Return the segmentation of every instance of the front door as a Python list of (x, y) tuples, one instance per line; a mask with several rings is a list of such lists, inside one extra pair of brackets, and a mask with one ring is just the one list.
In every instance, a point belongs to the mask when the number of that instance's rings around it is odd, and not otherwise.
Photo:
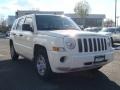
[(32, 31), (26, 30), (22, 30), (22, 34), (21, 41), (23, 42), (21, 42), (23, 46), (23, 50), (24, 54), (27, 58), (32, 59), (33, 57), (33, 50), (34, 44), (33, 40), (34, 36), (33, 38), (34, 34), (34, 30), (32, 17), (26, 17), (25, 20), (24, 24), (29, 24), (32, 29)]

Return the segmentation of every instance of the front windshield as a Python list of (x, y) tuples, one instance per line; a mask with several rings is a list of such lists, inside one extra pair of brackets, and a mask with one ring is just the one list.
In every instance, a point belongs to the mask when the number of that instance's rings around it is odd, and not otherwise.
[(80, 30), (80, 29), (70, 18), (63, 16), (48, 15), (36, 15), (36, 19), (37, 29), (40, 30), (72, 30), (70, 29), (75, 30)]

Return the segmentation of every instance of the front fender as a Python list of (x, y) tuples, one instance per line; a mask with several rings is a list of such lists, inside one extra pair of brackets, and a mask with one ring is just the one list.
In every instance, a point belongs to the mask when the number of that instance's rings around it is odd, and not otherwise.
[(47, 50), (52, 51), (52, 48), (55, 47), (64, 47), (64, 45), (63, 38), (55, 37), (44, 35), (38, 35), (40, 36), (36, 37), (35, 36), (34, 43), (37, 44), (44, 46)]

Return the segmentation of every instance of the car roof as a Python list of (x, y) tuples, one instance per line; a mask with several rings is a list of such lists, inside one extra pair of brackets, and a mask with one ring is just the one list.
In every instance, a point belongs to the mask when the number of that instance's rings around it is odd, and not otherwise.
[(68, 16), (62, 15), (50, 14), (27, 14), (29, 15), (24, 15), (18, 18), (29, 16), (41, 15), (41, 16), (45, 15), (46, 16), (63, 16), (67, 17)]

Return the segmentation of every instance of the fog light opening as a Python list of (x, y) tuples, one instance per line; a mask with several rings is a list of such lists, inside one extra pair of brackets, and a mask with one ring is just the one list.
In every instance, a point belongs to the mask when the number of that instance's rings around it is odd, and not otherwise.
[(66, 58), (65, 56), (64, 56), (60, 58), (60, 62), (63, 63), (65, 62)]

